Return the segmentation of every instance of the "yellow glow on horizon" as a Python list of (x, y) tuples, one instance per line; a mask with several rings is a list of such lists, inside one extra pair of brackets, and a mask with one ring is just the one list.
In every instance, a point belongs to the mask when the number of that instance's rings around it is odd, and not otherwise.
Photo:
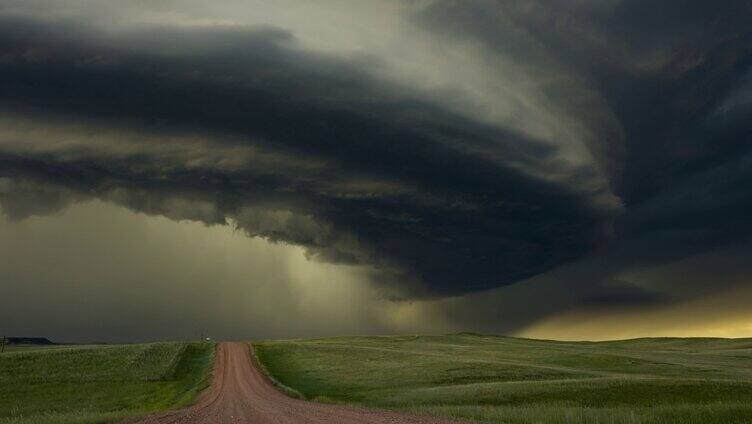
[(595, 308), (566, 312), (532, 324), (514, 334), (520, 337), (566, 340), (613, 340), (646, 337), (704, 337), (743, 338), (752, 337), (752, 311), (747, 308), (752, 295), (752, 289), (740, 288), (714, 296), (670, 306), (659, 306), (637, 310), (599, 309)]

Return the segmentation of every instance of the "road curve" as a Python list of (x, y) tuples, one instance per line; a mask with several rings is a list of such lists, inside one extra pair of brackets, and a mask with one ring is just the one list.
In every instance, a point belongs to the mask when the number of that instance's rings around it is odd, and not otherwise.
[(142, 424), (161, 424), (184, 423), (209, 424), (240, 423), (267, 424), (296, 424), (300, 423), (321, 424), (361, 423), (368, 424), (458, 424), (459, 421), (386, 412), (354, 407), (316, 403), (291, 398), (277, 390), (265, 374), (260, 371), (251, 357), (249, 344), (237, 342), (222, 342), (216, 349), (214, 375), (211, 387), (204, 392), (195, 405), (181, 410), (151, 416), (136, 422)]

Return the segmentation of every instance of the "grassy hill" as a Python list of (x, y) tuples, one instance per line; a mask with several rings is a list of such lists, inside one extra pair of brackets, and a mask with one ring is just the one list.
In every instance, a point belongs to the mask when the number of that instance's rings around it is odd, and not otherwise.
[(661, 338), (605, 342), (560, 342), (465, 334), (441, 336), (380, 337), (350, 337), (310, 340), (268, 341), (254, 344), (259, 360), (276, 380), (312, 400), (366, 405), (373, 407), (466, 418), (495, 423), (752, 423), (752, 339)]
[(50, 347), (18, 347), (0, 355), (0, 424), (23, 423), (93, 423), (108, 422), (128, 416), (184, 405), (192, 401), (199, 390), (207, 385), (215, 346), (208, 343), (153, 343), (145, 344), (102, 346)]

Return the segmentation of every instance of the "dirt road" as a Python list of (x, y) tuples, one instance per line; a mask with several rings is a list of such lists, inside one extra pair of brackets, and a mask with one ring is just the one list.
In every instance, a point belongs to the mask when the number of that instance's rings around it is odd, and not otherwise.
[(361, 423), (368, 424), (457, 424), (457, 421), (415, 416), (343, 406), (314, 403), (291, 398), (278, 391), (251, 359), (249, 345), (245, 343), (228, 343), (219, 343), (217, 348), (212, 386), (203, 393), (196, 405), (185, 409), (152, 416), (137, 422), (143, 424), (190, 423), (212, 424), (242, 423), (265, 424), (269, 423), (280, 424), (306, 423), (319, 424)]

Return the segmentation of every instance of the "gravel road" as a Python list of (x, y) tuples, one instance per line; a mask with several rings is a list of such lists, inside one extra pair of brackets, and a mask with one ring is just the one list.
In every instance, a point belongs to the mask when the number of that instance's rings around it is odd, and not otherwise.
[(371, 410), (362, 408), (316, 403), (291, 398), (280, 392), (260, 370), (251, 358), (249, 344), (237, 342), (222, 342), (217, 348), (212, 386), (202, 394), (196, 404), (186, 409), (151, 416), (137, 422), (143, 424), (191, 423), (211, 424), (244, 423), (265, 424), (269, 423), (280, 424), (306, 423), (319, 424), (359, 423), (368, 424), (458, 424), (458, 421)]

